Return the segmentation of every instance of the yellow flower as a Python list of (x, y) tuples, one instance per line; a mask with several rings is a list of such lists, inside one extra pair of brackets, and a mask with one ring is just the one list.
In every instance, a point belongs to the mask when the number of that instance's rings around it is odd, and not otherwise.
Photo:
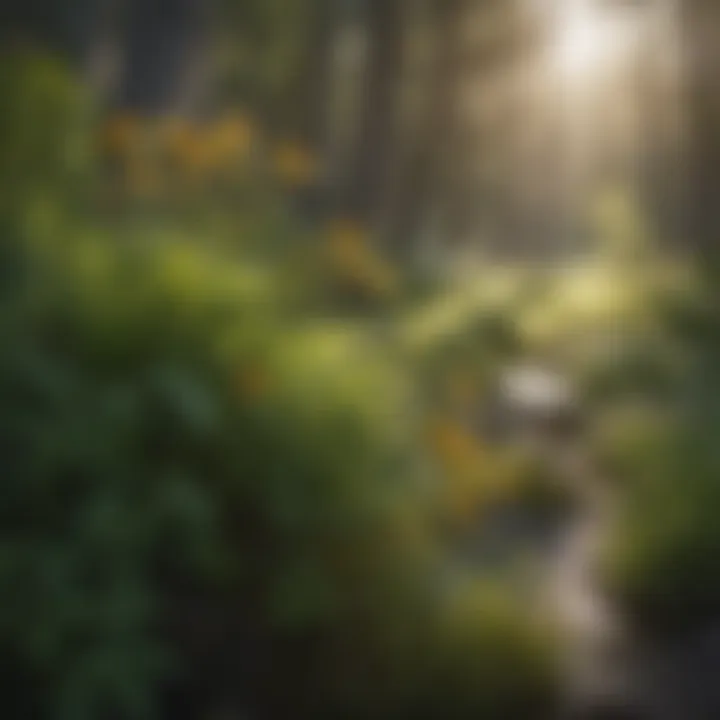
[(340, 219), (331, 223), (327, 231), (327, 259), (331, 272), (340, 280), (352, 283), (365, 291), (378, 295), (388, 295), (396, 288), (396, 278), (392, 268), (372, 249), (367, 235), (360, 225), (350, 219)]
[(428, 430), (428, 441), (432, 451), (440, 461), (444, 469), (451, 474), (472, 472), (477, 469), (480, 456), (477, 440), (468, 430), (458, 423), (445, 418), (433, 421)]
[(228, 115), (218, 120), (211, 128), (208, 140), (215, 163), (222, 164), (232, 161), (241, 160), (246, 158), (252, 146), (255, 134), (253, 126), (248, 118), (238, 115)]
[(429, 427), (428, 441), (443, 473), (443, 486), (441, 500), (441, 507), (453, 524), (463, 525), (474, 520), (480, 507), (484, 505), (486, 497), (486, 489), (481, 470), (481, 453), (476, 440), (469, 431), (454, 421), (440, 418)]
[(100, 127), (99, 140), (99, 147), (102, 154), (115, 159), (125, 159), (137, 144), (142, 132), (142, 128), (139, 118), (129, 113), (123, 113), (110, 118)]
[(279, 144), (274, 150), (272, 160), (275, 173), (282, 182), (292, 187), (301, 187), (309, 185), (317, 178), (319, 170), (317, 161), (309, 151), (300, 144), (290, 141), (286, 141)]
[(328, 228), (327, 237), (328, 256), (331, 263), (338, 267), (348, 267), (362, 262), (366, 256), (367, 246), (367, 235), (360, 225), (351, 220), (341, 219), (332, 222)]
[(201, 130), (188, 121), (181, 118), (173, 118), (166, 121), (161, 130), (161, 143), (169, 158), (183, 171), (191, 175), (195, 175), (203, 172), (208, 164), (207, 144)]

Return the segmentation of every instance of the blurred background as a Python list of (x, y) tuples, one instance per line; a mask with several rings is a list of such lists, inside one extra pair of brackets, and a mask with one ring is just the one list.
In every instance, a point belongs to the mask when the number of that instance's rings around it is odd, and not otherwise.
[(720, 196), (720, 5), (712, 0), (5, 0), (0, 11), (0, 691), (0, 712), (10, 720), (695, 720), (720, 718), (720, 445)]

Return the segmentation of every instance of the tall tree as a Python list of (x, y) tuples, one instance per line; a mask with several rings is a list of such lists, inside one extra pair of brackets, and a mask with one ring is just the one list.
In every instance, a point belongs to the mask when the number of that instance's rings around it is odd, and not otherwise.
[(371, 226), (375, 219), (374, 214), (382, 200), (385, 191), (396, 135), (396, 125), (403, 52), (403, 0), (362, 0), (367, 39), (367, 58), (363, 81), (360, 125), (344, 198), (345, 210)]
[(331, 74), (335, 36), (339, 17), (338, 0), (313, 0), (310, 9), (309, 27), (306, 36), (304, 54), (298, 86), (299, 92), (296, 97), (301, 109), (298, 121), (299, 134), (306, 144), (317, 151), (321, 148), (325, 137), (331, 81)]
[(143, 110), (162, 111), (172, 107), (178, 100), (189, 71), (198, 59), (203, 33), (208, 17), (209, 0), (129, 0), (125, 49), (126, 61), (120, 103)]
[(15, 41), (36, 43), (75, 59), (81, 55), (96, 15), (106, 0), (79, 0), (73, 3), (68, 3), (63, 0), (5, 0), (0, 6), (0, 38), (4, 41)]
[(687, 122), (686, 126), (688, 223), (691, 241), (697, 249), (716, 265), (720, 259), (720, 90), (717, 73), (720, 63), (720, 7), (715, 0), (683, 0), (681, 14), (683, 28)]
[(468, 0), (431, 0), (428, 20), (432, 27), (427, 79), (423, 89), (424, 101), (408, 160), (402, 173), (392, 225), (392, 238), (396, 248), (404, 255), (416, 247), (418, 238), (428, 218), (428, 211), (440, 186), (447, 181), (449, 159), (457, 122), (458, 98), (458, 80), (462, 69), (461, 30)]

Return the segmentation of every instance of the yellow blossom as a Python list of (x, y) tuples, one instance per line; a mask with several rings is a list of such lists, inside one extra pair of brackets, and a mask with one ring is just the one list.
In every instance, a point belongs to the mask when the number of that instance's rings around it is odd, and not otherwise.
[(327, 229), (326, 242), (327, 261), (330, 269), (336, 278), (344, 282), (349, 282), (361, 289), (374, 295), (389, 295), (396, 288), (396, 277), (390, 266), (374, 251), (364, 230), (359, 224), (350, 219), (339, 219), (332, 222)]
[(286, 141), (281, 143), (274, 149), (272, 160), (275, 173), (282, 182), (292, 187), (302, 187), (311, 184), (317, 177), (319, 170), (317, 161), (310, 151), (297, 142)]
[(238, 115), (227, 115), (214, 123), (209, 132), (208, 140), (213, 158), (218, 165), (233, 161), (244, 159), (248, 154), (252, 146), (255, 134), (253, 126), (248, 118)]
[(472, 471), (477, 468), (480, 455), (476, 438), (465, 428), (460, 424), (448, 419), (438, 419), (431, 424), (428, 431), (428, 440), (432, 450), (446, 471), (450, 473), (464, 473)]
[(207, 168), (209, 156), (207, 143), (201, 130), (191, 123), (181, 118), (172, 118), (166, 122), (161, 132), (162, 144), (171, 160), (183, 171), (191, 175), (196, 175), (202, 173)]
[(142, 128), (139, 118), (129, 113), (123, 113), (111, 117), (101, 126), (99, 136), (99, 148), (104, 155), (116, 159), (126, 158), (132, 151), (142, 133)]
[(342, 220), (332, 221), (327, 232), (327, 241), (328, 259), (335, 268), (350, 268), (363, 262), (366, 256), (367, 248), (367, 237), (362, 227), (351, 220)]

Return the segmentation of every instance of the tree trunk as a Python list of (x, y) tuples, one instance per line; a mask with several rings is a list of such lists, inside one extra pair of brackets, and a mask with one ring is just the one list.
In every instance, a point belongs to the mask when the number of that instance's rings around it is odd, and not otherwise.
[(687, 194), (689, 243), (699, 251), (705, 259), (717, 267), (720, 247), (720, 91), (717, 74), (720, 67), (720, 45), (720, 8), (715, 0), (683, 0), (682, 20), (684, 40), (685, 83), (687, 114), (686, 139), (687, 163)]
[(376, 218), (375, 214), (383, 199), (386, 188), (396, 136), (396, 123), (403, 50), (403, 24), (401, 0), (365, 0), (365, 13), (367, 32), (367, 60), (362, 95), (361, 121), (344, 202), (345, 210), (359, 221), (372, 226)]
[(25, 42), (38, 43), (75, 61), (80, 57), (92, 31), (96, 15), (107, 0), (78, 0), (73, 3), (68, 3), (63, 0), (5, 0), (0, 5), (0, 39), (4, 42)]
[(159, 112), (174, 108), (185, 89), (184, 84), (191, 70), (199, 60), (199, 53), (207, 18), (208, 0), (130, 0), (128, 23), (125, 46), (126, 58), (124, 75), (120, 101), (123, 105), (140, 110)]
[(392, 240), (398, 253), (405, 256), (417, 246), (417, 241), (428, 218), (428, 212), (439, 189), (447, 183), (449, 159), (455, 133), (458, 103), (457, 78), (461, 71), (462, 60), (460, 36), (466, 0), (432, 0), (430, 20), (434, 28), (425, 101), (412, 149), (404, 170), (392, 225)]
[(300, 209), (309, 217), (317, 219), (327, 214), (332, 206), (329, 169), (330, 163), (330, 110), (333, 85), (333, 54), (337, 35), (342, 17), (336, 0), (312, 0), (310, 23), (305, 40), (304, 56), (300, 73), (293, 89), (289, 95), (289, 104), (286, 121), (290, 126), (286, 131), (293, 137), (317, 160), (321, 175), (310, 186), (296, 189), (296, 200)]
[(297, 98), (301, 106), (298, 131), (306, 146), (320, 153), (325, 141), (331, 78), (333, 44), (337, 28), (338, 14), (336, 0), (314, 0), (312, 11), (313, 15), (307, 45), (301, 81), (301, 95)]

